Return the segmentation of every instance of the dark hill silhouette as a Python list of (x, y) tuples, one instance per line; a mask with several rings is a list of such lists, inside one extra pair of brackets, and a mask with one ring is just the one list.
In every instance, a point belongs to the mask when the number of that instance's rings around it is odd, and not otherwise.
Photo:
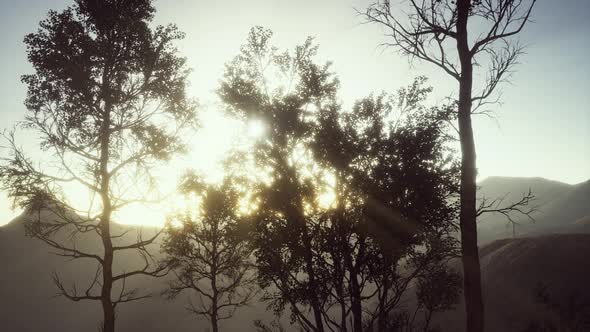
[(558, 197), (555, 200), (548, 202), (546, 209), (544, 210), (545, 214), (542, 218), (547, 219), (555, 219), (553, 220), (561, 219), (565, 223), (571, 223), (583, 217), (590, 216), (590, 180), (573, 186), (569, 191)]
[[(587, 258), (590, 254), (590, 234), (554, 234), (534, 237), (497, 240), (482, 247), (480, 251), (486, 319), (486, 331), (523, 331), (532, 321), (540, 323), (546, 320), (557, 321), (555, 313), (546, 309), (536, 298), (540, 286), (544, 285), (555, 300), (562, 303), (564, 309), (568, 301), (575, 296), (590, 303), (590, 288), (586, 285), (590, 271), (590, 262)], [(445, 331), (463, 331), (463, 308), (461, 303), (454, 311), (439, 314), (437, 322)]]
[[(0, 228), (0, 261), (3, 267), (0, 276), (0, 330), (20, 332), (54, 331), (73, 332), (98, 330), (101, 313), (100, 304), (92, 302), (73, 302), (61, 297), (54, 297), (57, 291), (51, 279), (53, 270), (58, 272), (65, 282), (66, 287), (70, 286), (69, 281), (75, 279), (82, 282), (81, 287), (85, 286), (84, 281), (90, 280), (96, 268), (87, 261), (79, 260), (69, 262), (65, 259), (49, 253), (50, 248), (40, 241), (26, 237), (22, 215)], [(187, 296), (181, 296), (173, 302), (163, 299), (159, 294), (166, 286), (166, 279), (139, 278), (134, 284), (142, 289), (148, 289), (154, 294), (153, 298), (133, 303), (121, 305), (117, 321), (118, 330), (131, 332), (182, 331), (205, 331), (208, 325), (207, 321), (199, 320), (185, 310), (187, 303)], [(273, 315), (267, 314), (264, 305), (257, 305), (238, 311), (232, 320), (221, 322), (222, 331), (235, 331), (254, 330), (252, 323), (253, 319), (271, 320)], [(139, 255), (126, 255), (115, 262), (118, 269), (143, 264)], [(136, 240), (138, 227), (113, 224), (118, 231), (129, 230), (128, 234), (119, 241), (129, 241)], [(100, 245), (80, 238), (78, 242), (86, 250), (100, 251)], [(148, 233), (154, 229), (144, 227), (144, 232)], [(158, 253), (160, 249), (155, 246), (151, 252)]]
[[(488, 331), (515, 331), (531, 321), (550, 315), (533, 297), (535, 288), (539, 283), (544, 283), (563, 300), (575, 289), (589, 291), (586, 280), (590, 270), (590, 235), (578, 234), (555, 234), (493, 241), (481, 247), (482, 270), (488, 315)], [(3, 331), (72, 331), (97, 330), (100, 317), (100, 309), (96, 303), (74, 303), (63, 298), (53, 298), (56, 289), (51, 280), (52, 271), (58, 271), (65, 280), (89, 280), (88, 276), (94, 272), (93, 266), (82, 260), (67, 263), (65, 259), (49, 254), (49, 247), (39, 241), (25, 237), (24, 214), (0, 229), (0, 261), (3, 267), (0, 277), (0, 319)], [(481, 191), (490, 197), (502, 195), (510, 191), (516, 198), (531, 187), (543, 205), (535, 224), (526, 225), (519, 229), (519, 234), (532, 234), (586, 232), (590, 229), (590, 194), (590, 182), (572, 185), (536, 178), (490, 178), (480, 183)], [(132, 332), (173, 331), (204, 331), (208, 323), (197, 319), (185, 311), (186, 297), (181, 297), (172, 303), (163, 299), (158, 295), (165, 286), (166, 279), (138, 279), (137, 285), (154, 292), (154, 297), (148, 300), (121, 306), (117, 323), (119, 330)], [(268, 321), (272, 319), (264, 304), (257, 303), (236, 313), (234, 319), (222, 322), (221, 331), (255, 331), (251, 321), (257, 319)], [(460, 304), (455, 311), (438, 315), (438, 321), (446, 331), (461, 331), (463, 325), (462, 308)], [(142, 263), (139, 257), (131, 254), (120, 258), (115, 264), (119, 270)], [(116, 225), (117, 231), (129, 230), (128, 234), (118, 241), (135, 241), (139, 227)], [(482, 222), (495, 226), (496, 233), (483, 233), (490, 238), (499, 238), (498, 229), (504, 230), (505, 220), (488, 219)], [(100, 243), (79, 238), (80, 245), (91, 251), (101, 250)], [(151, 251), (158, 254), (159, 248), (155, 244)], [(144, 232), (149, 233), (154, 229), (144, 228)]]
[[(478, 197), (496, 198), (506, 196), (504, 202), (511, 202), (518, 201), (530, 188), (535, 196), (535, 201), (531, 204), (538, 207), (538, 211), (532, 214), (535, 219), (534, 223), (523, 217), (516, 216), (516, 220), (521, 224), (516, 226), (516, 236), (548, 234), (554, 233), (587, 232), (589, 227), (574, 225), (576, 221), (590, 215), (590, 180), (575, 185), (571, 185), (541, 178), (497, 177), (489, 177), (479, 183)], [(486, 243), (497, 239), (513, 237), (512, 228), (502, 215), (492, 213), (481, 216), (478, 225), (480, 243)]]

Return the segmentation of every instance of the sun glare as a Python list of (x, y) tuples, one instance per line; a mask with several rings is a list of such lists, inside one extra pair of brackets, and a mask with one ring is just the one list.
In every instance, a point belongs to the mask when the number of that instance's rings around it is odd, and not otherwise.
[(320, 208), (324, 209), (328, 209), (333, 208), (336, 202), (336, 196), (333, 190), (329, 190), (320, 194), (318, 198), (318, 203)]
[[(127, 205), (116, 211), (113, 216), (114, 221), (121, 224), (161, 227), (171, 215), (195, 208), (195, 200), (177, 193), (177, 187), (182, 176), (189, 170), (193, 170), (209, 183), (218, 183), (223, 180), (225, 173), (222, 163), (232, 149), (249, 149), (261, 137), (266, 134), (266, 126), (262, 120), (252, 120), (245, 123), (230, 117), (215, 109), (206, 109), (200, 113), (201, 127), (191, 135), (184, 138), (189, 148), (187, 154), (176, 157), (168, 163), (152, 170), (152, 175), (156, 178), (157, 192), (151, 193), (149, 199), (159, 203), (134, 203)], [(101, 203), (98, 195), (94, 195), (84, 186), (76, 182), (68, 182), (61, 185), (61, 190), (69, 205), (75, 209), (77, 213), (83, 216), (97, 215), (100, 211)], [(127, 194), (139, 198), (145, 195), (147, 189), (140, 185), (133, 185)], [(245, 206), (243, 212), (250, 211), (253, 206)], [(21, 211), (13, 211), (16, 216)]]
[[(187, 170), (191, 169), (202, 176), (207, 183), (220, 183), (226, 174), (222, 164), (232, 148), (249, 149), (255, 142), (266, 134), (267, 128), (262, 120), (255, 119), (244, 123), (230, 117), (214, 109), (206, 109), (200, 113), (201, 126), (192, 137), (188, 138), (189, 151), (187, 155), (181, 156), (173, 160), (164, 168), (157, 171), (158, 186), (167, 198), (158, 204), (147, 205), (137, 204), (122, 209), (117, 215), (117, 222), (124, 224), (137, 224), (157, 227), (162, 226), (170, 215), (194, 208), (195, 201), (175, 192), (180, 179)], [(239, 212), (245, 213), (251, 210), (252, 205)]]
[[(194, 209), (196, 204), (194, 200), (177, 193), (177, 187), (182, 176), (189, 170), (193, 170), (204, 178), (205, 182), (216, 183), (222, 181), (226, 173), (222, 164), (224, 160), (232, 149), (238, 149), (249, 150), (259, 140), (267, 134), (268, 128), (264, 121), (260, 119), (254, 119), (244, 122), (234, 119), (215, 109), (205, 109), (200, 113), (201, 127), (191, 135), (184, 138), (189, 147), (187, 154), (175, 158), (165, 165), (151, 171), (156, 180), (157, 186), (157, 192), (149, 194), (149, 200), (155, 199), (158, 203), (132, 203), (121, 208), (114, 212), (113, 221), (121, 224), (154, 227), (162, 227), (172, 215)], [(100, 211), (101, 203), (99, 196), (93, 194), (84, 186), (75, 182), (64, 183), (61, 189), (69, 205), (77, 210), (78, 215), (87, 216), (97, 215)], [(335, 199), (334, 193), (328, 187), (318, 198), (319, 207), (327, 209), (333, 206)], [(130, 186), (128, 195), (139, 198), (145, 195), (147, 189), (139, 185)], [(248, 214), (257, 208), (255, 202), (242, 202), (239, 213)], [(306, 156), (296, 156), (305, 159)]]
[(248, 137), (256, 139), (261, 137), (265, 135), (266, 131), (266, 127), (264, 122), (261, 120), (251, 120), (248, 122), (247, 129), (247, 133)]

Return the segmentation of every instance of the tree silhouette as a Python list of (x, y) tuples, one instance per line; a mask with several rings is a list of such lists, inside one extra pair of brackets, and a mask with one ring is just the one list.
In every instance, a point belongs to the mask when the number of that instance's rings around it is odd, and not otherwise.
[[(272, 181), (269, 185), (262, 184), (257, 189), (258, 213), (253, 238), (260, 283), (264, 289), (273, 284), (277, 292), (267, 292), (266, 299), (271, 300), (277, 314), (282, 312), (286, 305), (290, 307), (293, 320), (297, 320), (305, 329), (324, 332), (322, 303), (325, 297), (326, 290), (320, 281), (323, 267), (316, 257), (318, 243), (314, 239), (318, 229), (318, 219), (314, 218), (315, 200), (313, 178), (301, 175), (303, 168), (311, 167), (311, 161), (305, 156), (295, 155), (297, 149), (302, 148), (310, 127), (303, 121), (305, 116), (311, 114), (311, 109), (332, 101), (338, 82), (330, 74), (327, 66), (319, 66), (311, 61), (317, 50), (310, 38), (292, 53), (287, 52), (281, 53), (270, 43), (271, 31), (258, 27), (251, 29), (246, 43), (237, 57), (226, 66), (226, 72), (218, 93), (231, 113), (246, 119), (262, 119), (269, 128), (267, 137), (252, 149), (251, 154)], [(308, 305), (313, 313), (310, 319), (301, 307)]]
[(516, 219), (515, 215), (521, 217), (525, 217), (532, 222), (535, 221), (533, 214), (538, 211), (538, 205), (533, 206), (531, 205), (535, 200), (535, 196), (530, 188), (529, 188), (528, 192), (523, 194), (519, 200), (506, 203), (504, 202), (508, 194), (494, 199), (489, 199), (484, 196), (480, 198), (476, 212), (477, 217), (487, 213), (494, 213), (499, 214), (506, 218), (512, 229), (512, 233), (513, 237), (516, 237), (516, 226), (522, 224)]
[(453, 308), (457, 301), (460, 293), (461, 281), (461, 276), (446, 266), (442, 265), (433, 265), (429, 267), (422, 277), (418, 280), (417, 287), (417, 295), (418, 303), (416, 310), (421, 308), (425, 309), (423, 328), (425, 332), (429, 331), (430, 324), (433, 314)]
[[(364, 320), (380, 322), (379, 331), (385, 331), (385, 323), (411, 283), (424, 273), (431, 264), (438, 263), (454, 254), (454, 242), (450, 234), (455, 216), (455, 207), (448, 199), (457, 192), (457, 165), (445, 146), (446, 138), (444, 124), (449, 112), (448, 106), (433, 110), (422, 105), (430, 89), (423, 86), (424, 79), (419, 79), (395, 98), (385, 95), (365, 98), (357, 103), (350, 112), (344, 112), (336, 99), (338, 81), (327, 65), (316, 64), (313, 59), (317, 49), (310, 39), (292, 52), (280, 52), (272, 46), (270, 31), (254, 27), (238, 56), (228, 64), (219, 94), (230, 112), (242, 118), (263, 120), (267, 126), (268, 135), (259, 141), (246, 159), (239, 159), (239, 164), (250, 162), (260, 171), (249, 174), (257, 208), (254, 217), (255, 228), (252, 233), (259, 283), (265, 290), (265, 298), (278, 315), (289, 307), (292, 320), (306, 330), (362, 331)], [(336, 198), (327, 206), (321, 204), (321, 195), (331, 191)], [(376, 302), (381, 303), (374, 311), (371, 305)], [(394, 114), (397, 109), (405, 115)]]
[[(186, 74), (184, 58), (179, 57), (173, 43), (184, 36), (172, 25), (149, 28), (155, 11), (150, 0), (122, 1), (118, 0), (97, 1), (77, 0), (75, 5), (60, 12), (50, 11), (38, 30), (25, 38), (29, 59), (36, 73), (21, 76), (29, 91), (25, 103), (28, 110), (23, 126), (40, 134), (42, 151), (51, 161), (36, 165), (18, 146), (13, 132), (5, 135), (12, 149), (12, 156), (4, 161), (0, 167), (1, 186), (19, 204), (31, 212), (27, 226), (28, 234), (45, 242), (62, 256), (96, 262), (96, 272), (88, 287), (66, 287), (57, 274), (53, 278), (62, 295), (73, 301), (93, 300), (101, 303), (103, 311), (102, 331), (109, 332), (115, 331), (115, 310), (119, 304), (138, 300), (150, 296), (128, 287), (127, 279), (137, 276), (159, 276), (167, 272), (168, 266), (154, 263), (148, 248), (159, 236), (159, 231), (145, 239), (140, 231), (136, 240), (131, 242), (115, 228), (116, 213), (129, 204), (152, 201), (154, 179), (150, 172), (158, 162), (167, 160), (184, 148), (179, 138), (179, 130), (194, 119), (195, 107), (185, 96)], [(70, 204), (70, 199), (63, 194), (63, 187), (71, 182), (88, 191), (93, 198), (84, 211)], [(124, 252), (137, 252), (144, 258), (145, 266), (117, 272), (112, 262)], [(98, 239), (102, 245), (102, 253), (87, 252), (77, 241), (82, 236)]]
[[(461, 282), (461, 278), (459, 274), (448, 267), (446, 263), (439, 264), (433, 263), (426, 267), (415, 281), (416, 295), (416, 304), (409, 308), (400, 307), (392, 311), (388, 314), (387, 318), (376, 331), (417, 331), (430, 332), (441, 331), (437, 328), (430, 328), (431, 320), (434, 314), (453, 308), (457, 302), (460, 294)], [(370, 325), (365, 329), (368, 331), (374, 331)]]
[[(520, 32), (528, 21), (536, 0), (411, 0), (405, 4), (400, 3), (399, 8), (389, 0), (379, 0), (374, 3), (363, 13), (368, 22), (376, 23), (386, 28), (390, 40), (385, 45), (393, 47), (402, 54), (434, 64), (459, 82), (459, 94), (457, 102), (458, 134), (462, 151), (461, 173), (460, 216), (462, 259), (464, 272), (464, 292), (466, 312), (466, 327), (469, 332), (484, 331), (484, 314), (481, 290), (481, 277), (477, 243), (476, 214), (476, 156), (471, 116), (475, 114), (488, 113), (484, 107), (499, 100), (495, 96), (498, 85), (508, 77), (523, 49), (518, 43), (511, 42), (510, 38)], [(473, 82), (473, 70), (475, 65), (486, 63), (486, 56), (489, 70), (484, 83), (480, 91), (474, 91)], [(406, 14), (402, 7), (410, 9)]]
[(194, 175), (188, 175), (184, 180), (180, 190), (187, 195), (193, 195), (198, 202), (198, 206), (173, 217), (172, 222), (167, 223), (164, 243), (161, 250), (168, 255), (175, 277), (170, 284), (170, 288), (164, 293), (172, 299), (187, 290), (194, 290), (200, 304), (190, 301), (187, 309), (197, 315), (205, 316), (210, 322), (213, 332), (219, 331), (219, 321), (231, 318), (236, 310), (250, 303), (255, 294), (255, 276), (251, 259), (252, 250), (247, 241), (247, 224), (245, 218), (238, 215), (240, 199), (239, 193), (232, 182), (226, 179), (220, 186), (206, 185)]
[[(330, 236), (326, 243), (326, 250), (331, 256), (328, 266), (334, 266), (329, 275), (339, 278), (333, 282), (344, 296), (334, 295), (343, 310), (349, 302), (351, 307), (341, 312), (352, 311), (354, 331), (362, 331), (364, 319), (370, 327), (377, 321), (377, 330), (384, 331), (391, 312), (396, 308), (411, 283), (432, 264), (453, 254), (454, 242), (448, 233), (454, 229), (455, 207), (446, 200), (457, 191), (456, 164), (447, 154), (444, 131), (444, 120), (448, 109), (429, 109), (422, 104), (431, 89), (424, 86), (425, 78), (418, 78), (414, 83), (392, 96), (383, 95), (362, 99), (347, 113), (331, 109), (320, 111), (315, 141), (311, 144), (321, 164), (335, 173), (336, 207), (324, 214), (327, 221), (326, 234)], [(377, 302), (376, 310), (367, 310), (372, 300)]]

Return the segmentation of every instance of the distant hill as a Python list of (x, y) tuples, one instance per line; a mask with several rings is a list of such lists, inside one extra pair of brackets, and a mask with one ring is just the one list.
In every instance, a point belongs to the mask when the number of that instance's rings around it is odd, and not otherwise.
[[(590, 317), (590, 287), (588, 287), (588, 277), (590, 273), (590, 234), (556, 234), (533, 237), (498, 240), (484, 246), (480, 250), (484, 299), (486, 314), (486, 331), (495, 332), (521, 332), (532, 322), (540, 323), (548, 319), (558, 325), (558, 316), (535, 299), (540, 285), (544, 285), (554, 301), (559, 302), (560, 309), (566, 314), (572, 314), (578, 318)], [(444, 331), (464, 331), (464, 321), (463, 304), (461, 303), (454, 311), (438, 314), (436, 321)], [(456, 267), (460, 269), (460, 264), (455, 262)], [(574, 303), (573, 309), (567, 307)], [(590, 329), (590, 324), (585, 327)], [(578, 331), (588, 331), (583, 329)]]
[[(80, 287), (84, 287), (95, 271), (95, 266), (84, 260), (78, 260), (70, 262), (63, 258), (50, 254), (50, 248), (41, 241), (25, 237), (23, 215), (0, 228), (0, 331), (21, 332), (56, 331), (65, 332), (98, 331), (98, 325), (102, 316), (99, 302), (92, 301), (74, 303), (62, 297), (54, 297), (56, 289), (51, 279), (53, 270), (59, 273), (69, 287), (69, 281), (78, 279)], [(166, 279), (138, 278), (130, 286), (137, 286), (154, 294), (153, 298), (119, 306), (117, 325), (119, 331), (131, 332), (188, 331), (206, 331), (209, 324), (184, 310), (189, 300), (185, 295), (172, 302), (164, 299), (158, 294), (166, 287)], [(252, 323), (254, 319), (272, 320), (272, 314), (267, 314), (263, 303), (238, 311), (233, 319), (221, 322), (222, 331), (249, 331), (254, 330)], [(129, 266), (141, 266), (143, 260), (136, 254), (121, 255), (114, 263), (119, 272)], [(86, 251), (99, 252), (102, 248), (97, 241), (81, 238), (78, 242)], [(135, 241), (138, 227), (115, 225), (115, 231), (129, 230), (130, 231), (121, 241)], [(156, 244), (151, 251), (157, 254), (159, 250)], [(144, 229), (146, 234), (154, 230)]]
[(564, 183), (539, 177), (509, 177), (491, 176), (478, 183), (480, 190), (478, 191), (478, 195), (484, 195), (490, 197), (498, 197), (508, 193), (510, 198), (518, 198), (523, 192), (527, 192), (530, 187), (533, 190), (538, 200), (542, 202), (547, 202), (564, 193), (572, 189), (574, 185)]
[[(531, 188), (542, 205), (535, 224), (527, 222), (517, 229), (520, 238), (511, 239), (511, 230), (506, 229), (504, 220), (493, 215), (486, 216), (479, 222), (480, 241), (489, 243), (481, 247), (482, 267), (487, 316), (488, 331), (516, 331), (529, 322), (549, 315), (542, 306), (534, 302), (534, 289), (540, 283), (544, 283), (563, 300), (577, 288), (584, 297), (590, 290), (587, 281), (590, 270), (590, 234), (565, 234), (543, 235), (551, 233), (590, 233), (590, 180), (575, 186), (539, 178), (512, 178), (494, 177), (481, 182), (478, 194), (493, 198), (508, 194), (507, 199), (517, 199)], [(73, 303), (63, 298), (53, 298), (56, 290), (51, 280), (51, 271), (58, 271), (65, 280), (87, 281), (95, 268), (86, 261), (67, 262), (62, 258), (48, 253), (50, 249), (43, 243), (24, 236), (23, 215), (0, 228), (0, 325), (3, 331), (31, 332), (36, 331), (59, 331), (68, 332), (97, 330), (101, 310), (98, 303), (90, 302)], [(186, 312), (187, 296), (172, 302), (163, 299), (158, 295), (166, 286), (166, 279), (143, 279), (135, 280), (135, 285), (153, 292), (154, 298), (120, 307), (117, 325), (120, 331), (131, 332), (182, 331), (206, 331), (207, 323)], [(234, 319), (221, 323), (222, 331), (254, 331), (252, 320), (257, 319), (268, 321), (273, 318), (261, 302), (238, 312)], [(462, 331), (463, 322), (461, 305), (457, 310), (439, 315), (436, 321), (444, 327), (443, 331)], [(137, 255), (130, 254), (115, 260), (115, 268), (120, 270), (143, 263)], [(80, 242), (85, 250), (100, 252), (102, 246), (95, 240), (81, 238)], [(139, 228), (117, 225), (113, 229), (131, 231), (121, 241), (134, 241)], [(158, 253), (158, 246), (154, 245), (151, 252)], [(153, 232), (153, 229), (145, 228), (145, 233)]]
[[(590, 216), (590, 180), (575, 185), (571, 185), (541, 178), (497, 177), (490, 177), (478, 183), (478, 198), (484, 197), (491, 199), (505, 196), (504, 203), (516, 202), (530, 189), (535, 196), (535, 201), (531, 204), (537, 207), (538, 211), (532, 215), (536, 219), (534, 223), (527, 219), (514, 214), (520, 224), (516, 228), (516, 236), (570, 232), (589, 232), (590, 228), (579, 224), (575, 224), (577, 220)], [(489, 213), (481, 216), (478, 220), (479, 242), (484, 243), (499, 239), (513, 237), (512, 230), (504, 216), (496, 213)]]

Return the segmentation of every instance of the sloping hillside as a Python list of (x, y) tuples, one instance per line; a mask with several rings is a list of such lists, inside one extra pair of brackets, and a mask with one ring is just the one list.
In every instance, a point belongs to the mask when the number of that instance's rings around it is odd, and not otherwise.
[[(489, 331), (520, 331), (528, 323), (556, 316), (534, 301), (536, 286), (546, 283), (551, 293), (564, 302), (573, 292), (590, 298), (590, 286), (585, 288), (590, 270), (590, 234), (556, 234), (494, 241), (481, 247), (483, 281)], [(2, 267), (0, 278), (0, 320), (3, 331), (95, 331), (101, 316), (99, 303), (87, 302), (73, 303), (63, 298), (54, 298), (55, 288), (51, 280), (52, 271), (58, 271), (64, 280), (87, 281), (95, 268), (87, 261), (66, 262), (63, 258), (48, 254), (49, 248), (39, 241), (25, 237), (22, 216), (0, 228), (0, 260)], [(494, 178), (482, 182), (480, 194), (484, 193), (488, 197), (501, 196), (509, 192), (516, 198), (531, 187), (543, 205), (535, 224), (527, 224), (518, 230), (519, 234), (578, 233), (590, 230), (590, 180), (574, 186), (542, 179)], [(158, 295), (166, 286), (165, 279), (138, 279), (134, 285), (152, 292), (154, 297), (145, 301), (121, 306), (117, 323), (121, 331), (135, 332), (170, 331), (205, 331), (207, 323), (187, 313), (184, 308), (187, 303), (187, 296), (172, 302), (163, 299)], [(222, 323), (222, 331), (253, 331), (253, 319), (272, 320), (272, 314), (266, 312), (264, 304), (259, 303), (238, 312), (233, 319)], [(479, 224), (484, 238), (493, 239), (512, 235), (510, 230), (502, 233), (505, 222), (490, 215)], [(463, 321), (461, 304), (455, 311), (439, 314), (437, 322), (447, 331), (462, 331)], [(119, 270), (143, 263), (138, 255), (130, 254), (118, 259), (115, 264)], [(85, 250), (100, 252), (101, 246), (96, 240), (79, 239)], [(130, 231), (121, 241), (135, 241), (137, 227), (116, 226)], [(154, 245), (152, 252), (157, 253), (159, 249)]]
[[(583, 309), (581, 303), (585, 301), (590, 304), (590, 288), (587, 284), (590, 273), (590, 234), (556, 234), (537, 237), (497, 240), (481, 248), (480, 255), (481, 256), (484, 299), (486, 314), (486, 331), (507, 332), (511, 331), (520, 332), (532, 322), (543, 323), (546, 319), (558, 324), (559, 318), (554, 311), (549, 310), (536, 299), (540, 286), (545, 286), (552, 299), (559, 303), (561, 310), (579, 318), (590, 317), (590, 305)], [(463, 308), (461, 303), (454, 311), (440, 314), (436, 322), (446, 331), (463, 331)], [(579, 303), (571, 308), (567, 307), (573, 303)]]
[(493, 176), (485, 179), (477, 184), (480, 188), (478, 192), (478, 196), (483, 195), (490, 197), (499, 197), (509, 193), (508, 199), (519, 198), (523, 192), (527, 192), (530, 187), (533, 190), (535, 195), (540, 202), (545, 203), (552, 200), (570, 190), (575, 186), (572, 185), (539, 177), (507, 177)]
[[(59, 272), (64, 281), (76, 280), (80, 281), (79, 287), (85, 286), (96, 269), (89, 261), (79, 260), (68, 262), (64, 258), (49, 254), (50, 248), (39, 241), (25, 237), (24, 227), (21, 216), (0, 228), (0, 261), (2, 265), (0, 276), (0, 323), (2, 331), (28, 332), (49, 331), (75, 332), (82, 331), (96, 331), (101, 317), (101, 311), (99, 302), (81, 302), (75, 303), (61, 297), (54, 297), (56, 290), (51, 278), (53, 271)], [(122, 304), (118, 313), (117, 325), (120, 331), (133, 332), (180, 331), (205, 331), (208, 325), (206, 321), (200, 320), (186, 311), (187, 297), (181, 297), (172, 302), (159, 297), (167, 282), (163, 279), (144, 278), (135, 280), (130, 286), (136, 286), (154, 293), (154, 298), (129, 304)], [(260, 304), (252, 307), (247, 307), (236, 313), (235, 318), (221, 323), (222, 331), (244, 331), (253, 330), (252, 323), (254, 319), (272, 320), (272, 315), (265, 313), (264, 305)], [(143, 264), (141, 258), (134, 254), (128, 254), (115, 262), (116, 268), (121, 270), (126, 267)], [(101, 249), (97, 242), (81, 238), (79, 242), (87, 250), (96, 252)], [(134, 241), (136, 228), (120, 226), (131, 231), (122, 241)], [(157, 253), (159, 249), (155, 246), (151, 252)], [(72, 285), (66, 281), (66, 287)]]
[(540, 217), (548, 220), (556, 220), (560, 219), (568, 223), (576, 222), (577, 220), (590, 215), (590, 179), (588, 181), (575, 185), (570, 190), (551, 201), (547, 203), (547, 205), (543, 211), (544, 215)]
[[(530, 204), (539, 210), (531, 215), (536, 219), (534, 223), (522, 216), (513, 213), (516, 221), (520, 223), (516, 228), (516, 234), (520, 236), (531, 234), (542, 234), (572, 232), (587, 232), (587, 227), (574, 226), (576, 221), (590, 215), (590, 180), (576, 185), (572, 185), (540, 178), (490, 177), (479, 183), (478, 197), (484, 197), (491, 199), (505, 196), (504, 203), (508, 204), (517, 201), (531, 189), (536, 199)], [(512, 229), (504, 216), (494, 213), (481, 215), (478, 221), (479, 239), (481, 244), (498, 239), (513, 237)]]

